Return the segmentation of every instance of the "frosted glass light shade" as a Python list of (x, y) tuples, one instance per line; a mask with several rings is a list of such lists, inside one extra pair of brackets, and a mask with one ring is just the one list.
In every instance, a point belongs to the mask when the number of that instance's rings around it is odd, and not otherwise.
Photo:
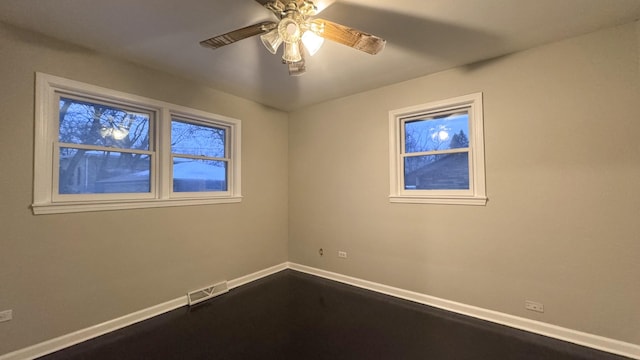
[(277, 51), (280, 45), (282, 44), (283, 40), (278, 31), (278, 28), (260, 36), (261, 40), (263, 44), (272, 54), (276, 54)]
[(280, 36), (285, 43), (297, 43), (300, 39), (301, 35), (301, 31), (300, 26), (296, 21), (290, 18), (283, 18), (279, 23), (277, 28)]
[(289, 43), (285, 42), (284, 49), (283, 57), (282, 57), (284, 61), (288, 63), (301, 61), (302, 59), (299, 43), (295, 42), (293, 43)]
[(311, 56), (312, 56), (320, 49), (324, 42), (324, 38), (321, 37), (311, 31), (306, 31), (303, 35), (301, 39), (305, 47)]

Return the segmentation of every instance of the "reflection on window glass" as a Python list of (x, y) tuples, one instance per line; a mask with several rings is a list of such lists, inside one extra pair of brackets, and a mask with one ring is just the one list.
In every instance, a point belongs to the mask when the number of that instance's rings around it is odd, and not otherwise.
[(173, 119), (171, 133), (171, 149), (172, 153), (188, 155), (212, 157), (217, 158), (225, 158), (226, 152), (225, 150), (226, 130), (227, 129), (209, 126), (205, 126), (174, 120)]
[(59, 131), (58, 138), (61, 143), (113, 147), (126, 149), (149, 150), (150, 136), (149, 126), (150, 120), (150, 113), (127, 110), (101, 104), (61, 97), (59, 103)]
[(195, 192), (218, 191), (227, 191), (227, 163), (223, 161), (197, 160), (193, 159), (174, 157), (173, 172), (173, 192)]
[(404, 164), (404, 188), (407, 190), (454, 190), (469, 189), (469, 172), (468, 153), (463, 152), (461, 153), (406, 157)]
[(441, 116), (429, 117), (423, 119), (413, 120), (405, 122), (405, 153), (425, 152), (452, 149), (465, 148), (469, 147), (469, 118), (467, 112), (458, 112)]
[(150, 159), (149, 155), (118, 152), (78, 149), (61, 147), (60, 151), (59, 178), (59, 194), (92, 194), (115, 193), (150, 193)]

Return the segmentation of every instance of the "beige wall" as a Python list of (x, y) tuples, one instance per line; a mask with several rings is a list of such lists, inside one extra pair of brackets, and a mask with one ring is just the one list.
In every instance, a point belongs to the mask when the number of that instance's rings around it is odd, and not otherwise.
[[(640, 146), (640, 85), (637, 24), (629, 24), (492, 60), (313, 106), (290, 114), (289, 141), (290, 261), (447, 299), (628, 342), (640, 344)], [(489, 202), (485, 207), (445, 205), (389, 204), (388, 110), (483, 91), (486, 153), (486, 179)], [(545, 314), (524, 311), (524, 300), (544, 302)], [(337, 258), (337, 250), (349, 252), (346, 260)], [(317, 254), (320, 246), (326, 251), (322, 258)]]
[[(0, 310), (14, 309), (14, 320), (0, 324), (0, 355), (15, 350), (183, 296), (187, 291), (225, 279), (232, 279), (287, 261), (287, 166), (287, 114), (163, 73), (108, 58), (98, 54), (0, 24)], [(239, 204), (34, 216), (29, 207), (32, 201), (34, 110), (34, 75), (36, 71), (47, 73), (240, 119), (243, 127), (243, 201)]]

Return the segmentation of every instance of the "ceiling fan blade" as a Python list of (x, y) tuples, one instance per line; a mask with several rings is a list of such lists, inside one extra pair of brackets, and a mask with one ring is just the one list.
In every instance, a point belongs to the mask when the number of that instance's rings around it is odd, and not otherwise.
[(227, 45), (249, 37), (266, 33), (277, 27), (277, 23), (270, 21), (266, 21), (229, 32), (225, 34), (219, 35), (200, 42), (200, 46), (207, 47), (214, 49)]
[(311, 28), (316, 34), (324, 38), (353, 48), (373, 55), (377, 54), (383, 50), (387, 41), (372, 34), (365, 33), (355, 29), (339, 24), (323, 19), (314, 19), (310, 22), (316, 26)]

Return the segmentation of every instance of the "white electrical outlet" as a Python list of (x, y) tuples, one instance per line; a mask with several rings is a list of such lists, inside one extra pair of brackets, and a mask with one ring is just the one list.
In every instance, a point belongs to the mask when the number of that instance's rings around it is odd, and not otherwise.
[(541, 303), (536, 302), (527, 300), (525, 302), (525, 307), (528, 311), (529, 310), (542, 313), (544, 312), (544, 305)]
[(0, 322), (3, 322), (12, 320), (13, 317), (12, 310), (6, 310), (1, 312), (0, 313)]
[(338, 251), (338, 257), (343, 258), (347, 258), (347, 253), (344, 251)]

